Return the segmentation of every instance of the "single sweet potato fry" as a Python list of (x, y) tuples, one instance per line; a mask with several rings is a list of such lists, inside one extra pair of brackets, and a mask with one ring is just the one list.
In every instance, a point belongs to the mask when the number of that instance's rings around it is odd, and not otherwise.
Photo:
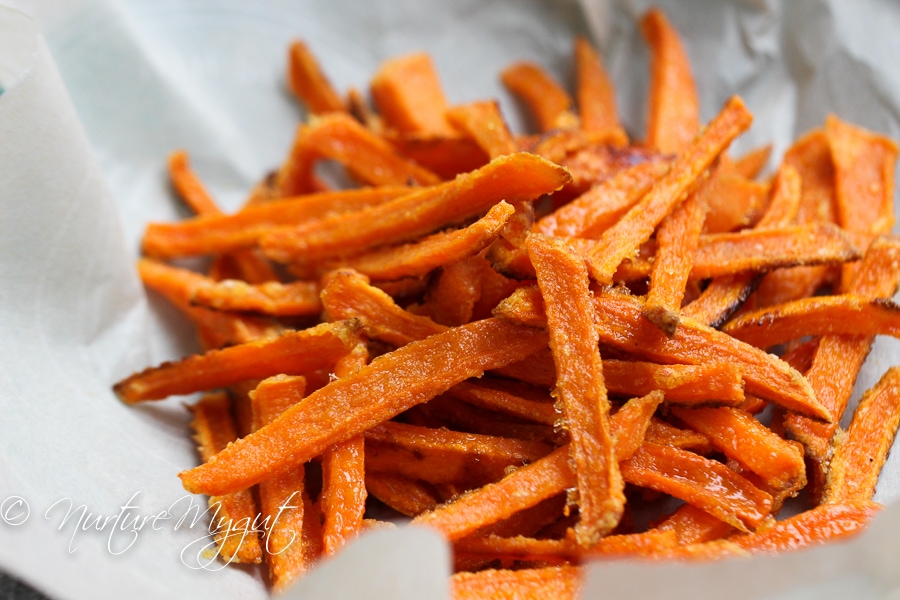
[(400, 513), (409, 517), (413, 517), (434, 508), (440, 502), (435, 492), (429, 485), (401, 476), (371, 471), (367, 471), (365, 477), (367, 490), (369, 494)]
[(699, 177), (736, 136), (749, 127), (752, 117), (740, 98), (733, 97), (699, 137), (683, 152), (665, 175), (655, 183), (648, 193), (617, 222), (602, 234), (600, 241), (589, 253), (591, 274), (599, 283), (609, 283), (622, 260), (631, 255), (639, 245), (648, 240), (657, 226), (684, 198), (684, 194), (695, 186)]
[(615, 97), (615, 87), (607, 72), (599, 55), (588, 40), (581, 36), (577, 36), (574, 43), (574, 58), (577, 84), (576, 97), (582, 129), (589, 134), (596, 134), (614, 144), (624, 146), (628, 143), (628, 137), (619, 121)]
[(678, 428), (659, 418), (653, 417), (648, 427), (645, 436), (645, 440), (650, 443), (693, 451), (698, 454), (706, 454), (712, 450), (711, 442), (707, 436), (691, 430)]
[(114, 392), (127, 404), (148, 400), (154, 400), (222, 387), (250, 379), (261, 379), (278, 374), (298, 374), (330, 366), (356, 343), (356, 333), (360, 324), (352, 320), (321, 324), (308, 330), (287, 332), (276, 338), (247, 343), (188, 357), (179, 361), (166, 363), (135, 374), (114, 385)]
[(539, 131), (545, 132), (553, 129), (571, 127), (577, 123), (577, 117), (571, 112), (572, 100), (568, 93), (539, 65), (529, 62), (518, 62), (501, 71), (501, 79), (504, 85), (527, 106), (537, 125)]
[(273, 259), (284, 262), (299, 260), (310, 262), (336, 256), (353, 255), (371, 248), (406, 241), (485, 212), (502, 199), (513, 204), (533, 199), (560, 188), (571, 179), (565, 169), (525, 152), (495, 159), (479, 170), (459, 176), (453, 181), (406, 195), (389, 202), (352, 213), (323, 218), (305, 225), (274, 231), (263, 236), (261, 243), (264, 252)]
[(510, 570), (484, 570), (476, 572), (462, 572), (454, 574), (451, 578), (451, 595), (454, 600), (499, 600), (505, 598), (515, 598), (519, 600), (545, 600), (550, 597), (559, 600), (577, 600), (582, 583), (582, 573), (579, 568), (571, 566), (550, 566), (541, 568)]
[[(209, 497), (209, 505), (214, 515), (210, 527), (217, 545), (219, 554), (226, 562), (259, 563), (263, 558), (256, 527), (258, 511), (252, 494), (248, 489), (229, 494)], [(226, 391), (206, 395), (190, 408), (193, 415), (191, 425), (201, 458), (205, 463), (238, 437), (231, 409), (231, 402)]]
[(443, 92), (438, 74), (432, 60), (428, 54), (419, 52), (396, 57), (383, 62), (371, 82), (370, 87), (373, 102), (388, 126), (402, 133), (409, 134), (425, 133), (446, 136), (453, 134), (453, 130), (446, 119), (447, 102)]
[(297, 316), (318, 314), (322, 307), (319, 297), (320, 285), (313, 281), (297, 281), (289, 283), (270, 282), (253, 285), (241, 280), (228, 279), (198, 286), (191, 297), (191, 304), (201, 306), (214, 310), (255, 313), (274, 316)]
[(866, 391), (854, 412), (850, 426), (844, 436), (838, 440), (830, 463), (822, 499), (823, 503), (843, 503), (872, 500), (879, 475), (895, 438), (900, 420), (900, 368), (894, 367), (886, 372), (875, 386)]
[(652, 530), (643, 533), (610, 535), (602, 539), (594, 546), (588, 549), (582, 548), (569, 537), (558, 539), (539, 539), (525, 536), (503, 537), (496, 535), (475, 536), (457, 541), (454, 545), (454, 553), (470, 556), (484, 556), (497, 557), (503, 560), (531, 560), (556, 562), (562, 560), (578, 561), (593, 558), (601, 559), (651, 557), (655, 555), (663, 548), (670, 548), (676, 544), (676, 535), (669, 531)]
[(545, 398), (535, 399), (523, 397), (522, 393), (516, 393), (522, 387), (509, 389), (512, 382), (505, 382), (501, 380), (489, 380), (485, 378), (477, 383), (469, 382), (460, 383), (447, 392), (450, 396), (471, 404), (551, 426), (558, 422), (561, 416), (554, 406), (550, 395), (546, 392), (542, 392)]
[(709, 233), (723, 233), (754, 225), (764, 210), (770, 187), (766, 184), (750, 180), (720, 165), (712, 174), (698, 186), (696, 193), (707, 203), (709, 210), (704, 229)]
[(334, 381), (313, 393), (302, 403), (288, 410), (275, 422), (233, 444), (217, 456), (216, 461), (180, 474), (184, 487), (195, 493), (217, 493), (221, 491), (243, 489), (317, 456), (327, 447), (350, 438), (357, 434), (445, 391), (457, 383), (527, 356), (547, 344), (547, 338), (544, 332), (512, 325), (493, 319), (487, 319), (449, 330), (383, 355), (354, 374)]
[(680, 364), (661, 364), (646, 362), (613, 360), (603, 360), (603, 369), (608, 391), (612, 394), (622, 394), (631, 396), (647, 394), (657, 389), (665, 393), (665, 402), (669, 405), (695, 406), (702, 405), (725, 405), (738, 406), (745, 398), (743, 382), (740, 369), (733, 364), (723, 361), (708, 362), (694, 365)]
[(328, 80), (315, 56), (303, 41), (296, 40), (289, 45), (286, 79), (289, 89), (306, 107), (312, 114), (322, 114), (332, 112), (348, 112), (347, 105)]
[(735, 530), (732, 526), (707, 512), (690, 504), (684, 504), (651, 530), (670, 531), (676, 533), (678, 545), (707, 542), (723, 538)]
[(749, 151), (740, 157), (735, 159), (733, 163), (734, 171), (739, 175), (748, 179), (754, 179), (762, 172), (769, 160), (772, 153), (772, 145), (768, 144)]
[(609, 430), (609, 406), (598, 345), (598, 335), (593, 323), (593, 310), (587, 268), (583, 259), (575, 254), (560, 239), (534, 234), (527, 241), (527, 250), (537, 273), (538, 285), (544, 300), (550, 344), (557, 374), (554, 394), (561, 404), (566, 428), (569, 432), (571, 457), (574, 466), (579, 496), (579, 522), (574, 530), (579, 545), (589, 547), (615, 528), (624, 510), (624, 483), (618, 470), (615, 452)]
[(492, 100), (469, 103), (453, 107), (447, 110), (445, 114), (450, 123), (455, 127), (474, 140), (487, 154), (490, 159), (518, 152), (518, 147), (501, 113), (497, 101)]
[(697, 134), (700, 127), (700, 113), (699, 100), (689, 58), (677, 31), (671, 25), (663, 12), (654, 8), (645, 13), (640, 22), (641, 30), (651, 52), (651, 80), (649, 94), (649, 106), (645, 144), (666, 153), (679, 153), (685, 150)]

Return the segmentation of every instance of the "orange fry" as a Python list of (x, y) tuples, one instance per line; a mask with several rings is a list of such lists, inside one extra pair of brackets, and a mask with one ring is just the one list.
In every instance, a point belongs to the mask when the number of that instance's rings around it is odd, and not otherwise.
[(646, 144), (667, 153), (679, 153), (685, 150), (697, 134), (700, 127), (699, 101), (689, 59), (678, 33), (671, 25), (662, 11), (654, 8), (645, 13), (640, 23), (642, 33), (651, 50), (651, 77), (647, 125)]
[(313, 393), (302, 403), (288, 410), (275, 422), (233, 444), (217, 456), (217, 461), (180, 473), (184, 487), (195, 493), (218, 493), (222, 491), (242, 489), (319, 455), (326, 447), (350, 438), (357, 434), (445, 391), (457, 383), (522, 358), (545, 346), (548, 338), (543, 332), (510, 325), (491, 318), (455, 328), (383, 355), (354, 374), (334, 381)]
[(677, 543), (681, 545), (705, 542), (723, 538), (734, 530), (732, 526), (705, 511), (690, 504), (684, 504), (662, 522), (656, 525), (655, 529), (661, 531), (673, 531), (677, 537)]
[(566, 427), (570, 435), (570, 457), (574, 465), (579, 497), (579, 523), (574, 530), (579, 545), (589, 548), (616, 526), (624, 510), (624, 483), (618, 470), (608, 422), (609, 406), (598, 345), (598, 335), (592, 320), (593, 309), (586, 265), (583, 260), (566, 247), (562, 241), (534, 233), (527, 241), (528, 253), (535, 268), (547, 315), (547, 328), (557, 376), (554, 394), (561, 403)]
[(556, 83), (544, 69), (536, 64), (528, 62), (518, 62), (506, 68), (501, 74), (501, 79), (504, 85), (527, 106), (539, 130), (544, 132), (557, 128), (572, 127), (577, 121), (577, 117), (571, 112), (572, 100), (568, 93)]
[(761, 348), (767, 348), (809, 335), (828, 335), (841, 334), (857, 336), (890, 335), (896, 337), (900, 336), (900, 307), (891, 300), (883, 299), (870, 300), (857, 295), (846, 294), (835, 296), (815, 296), (743, 314), (723, 326), (722, 331), (740, 340)]
[(599, 243), (590, 251), (589, 260), (592, 275), (599, 283), (609, 283), (622, 260), (632, 254), (637, 247), (649, 239), (656, 227), (684, 198), (684, 194), (694, 186), (700, 176), (733, 139), (749, 126), (753, 118), (739, 98), (733, 97), (699, 137), (683, 152), (665, 175), (657, 181), (643, 199), (636, 204), (615, 224), (603, 233)]
[(317, 282), (299, 281), (285, 284), (273, 282), (252, 285), (240, 280), (228, 279), (221, 281), (198, 286), (191, 297), (191, 304), (216, 310), (225, 311), (247, 312), (278, 316), (317, 315), (321, 309), (321, 303), (319, 299), (320, 286)]
[(477, 102), (456, 106), (448, 110), (445, 114), (450, 123), (475, 141), (491, 159), (514, 153), (519, 150), (507, 126), (495, 100)]
[(424, 133), (445, 136), (452, 135), (453, 131), (446, 119), (445, 115), (447, 104), (436, 69), (429, 55), (425, 53), (412, 53), (385, 61), (373, 78), (370, 86), (372, 98), (376, 107), (388, 126), (406, 134)]
[[(209, 506), (214, 512), (210, 528), (214, 535), (219, 554), (226, 562), (257, 563), (262, 560), (262, 551), (254, 524), (258, 522), (256, 504), (249, 489), (229, 494), (209, 497)], [(226, 392), (219, 392), (206, 395), (190, 408), (193, 415), (191, 425), (201, 458), (205, 462), (212, 460), (215, 455), (237, 438), (236, 426), (231, 411), (231, 402)]]
[(397, 475), (368, 471), (365, 476), (366, 486), (369, 494), (400, 513), (407, 516), (412, 517), (434, 508), (439, 502), (435, 492), (429, 485)]
[(484, 378), (477, 383), (464, 382), (455, 386), (448, 392), (450, 396), (474, 405), (519, 417), (552, 426), (559, 420), (561, 416), (554, 406), (548, 393), (542, 392), (544, 398), (534, 399), (537, 394), (531, 393), (531, 398), (523, 397), (529, 393), (521, 387), (511, 386), (511, 382)]
[(173, 186), (181, 199), (198, 215), (210, 215), (223, 214), (218, 206), (209, 194), (204, 185), (190, 168), (188, 154), (184, 151), (176, 151), (169, 156), (168, 165), (170, 177)]
[(866, 391), (855, 410), (848, 431), (837, 443), (830, 463), (823, 496), (823, 503), (844, 503), (870, 500), (874, 494), (879, 475), (895, 438), (900, 420), (900, 368), (894, 367), (887, 371), (875, 386)]
[(507, 570), (486, 570), (475, 572), (462, 572), (454, 574), (451, 578), (451, 595), (454, 600), (500, 600), (506, 598), (515, 598), (519, 600), (545, 600), (550, 597), (559, 600), (577, 600), (582, 583), (582, 573), (578, 568), (570, 566), (551, 566), (531, 569)]
[(646, 442), (631, 458), (621, 463), (622, 474), (629, 483), (667, 493), (712, 514), (718, 518), (743, 531), (753, 531), (768, 515), (772, 506), (772, 496), (753, 486), (750, 482), (722, 464), (687, 451)]
[(696, 194), (704, 199), (709, 207), (709, 212), (704, 229), (709, 233), (717, 233), (733, 231), (751, 225), (758, 220), (765, 206), (770, 186), (766, 184), (752, 181), (737, 174), (721, 165), (703, 182), (698, 187)]
[(739, 405), (745, 398), (741, 370), (733, 364), (723, 361), (707, 362), (695, 365), (681, 364), (673, 364), (669, 365), (635, 361), (603, 360), (603, 370), (608, 390), (612, 394), (622, 394), (630, 396), (645, 395), (656, 389), (664, 391), (666, 403), (670, 405)]
[(173, 395), (182, 395), (226, 386), (250, 379), (261, 379), (281, 373), (298, 375), (313, 370), (329, 367), (355, 343), (355, 333), (360, 325), (352, 320), (334, 323), (326, 323), (306, 330), (287, 332), (276, 338), (246, 343), (185, 358), (179, 361), (166, 363), (135, 374), (114, 385), (114, 392), (127, 404), (148, 400), (157, 400)]
[(590, 134), (601, 136), (614, 145), (627, 145), (628, 138), (618, 119), (615, 96), (615, 88), (607, 72), (599, 55), (585, 37), (577, 36), (574, 45), (574, 56), (577, 86), (576, 95), (582, 129)]
[(347, 112), (347, 106), (333, 87), (322, 70), (318, 61), (306, 44), (302, 41), (296, 40), (290, 44), (288, 55), (287, 78), (288, 88), (307, 108), (312, 114), (322, 114), (330, 112)]
[(502, 199), (513, 204), (533, 199), (561, 188), (570, 178), (565, 170), (534, 155), (520, 153), (498, 158), (479, 170), (459, 176), (453, 181), (406, 195), (384, 204), (344, 215), (323, 218), (305, 225), (271, 232), (261, 239), (263, 251), (274, 259), (284, 262), (299, 260), (310, 262), (335, 256), (350, 255), (378, 246), (405, 241), (484, 212)]
[(733, 167), (735, 172), (742, 177), (749, 179), (754, 179), (762, 172), (769, 160), (772, 153), (772, 145), (768, 144), (754, 149), (734, 160)]
[(438, 176), (399, 154), (388, 141), (368, 130), (347, 114), (341, 113), (329, 113), (299, 127), (293, 146), (287, 160), (282, 166), (278, 176), (278, 183), (281, 196), (291, 196), (323, 190), (326, 186), (315, 176), (315, 165), (319, 160), (329, 159), (345, 165), (352, 173), (353, 177), (364, 183), (374, 185), (406, 185), (411, 181), (421, 185), (432, 185), (441, 181)]

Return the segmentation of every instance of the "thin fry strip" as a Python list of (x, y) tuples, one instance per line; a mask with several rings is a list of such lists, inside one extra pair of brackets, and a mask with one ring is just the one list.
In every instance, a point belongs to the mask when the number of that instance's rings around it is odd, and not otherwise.
[(501, 71), (501, 79), (504, 85), (527, 106), (541, 132), (574, 125), (578, 118), (570, 112), (572, 100), (568, 93), (542, 68), (535, 63), (525, 62), (518, 62)]
[[(323, 552), (325, 556), (333, 556), (348, 542), (357, 536), (362, 529), (365, 510), (366, 496), (364, 451), (365, 439), (361, 434), (342, 442), (338, 443), (325, 450), (322, 456), (322, 474), (323, 484), (320, 502), (323, 515), (322, 533), (323, 539)], [(337, 361), (334, 368), (334, 375), (339, 378), (354, 374), (368, 362), (369, 353), (365, 343), (359, 343), (346, 355)]]
[(297, 281), (289, 283), (271, 282), (252, 285), (242, 280), (229, 279), (198, 286), (191, 297), (192, 304), (220, 311), (248, 312), (276, 316), (290, 316), (317, 315), (321, 310), (321, 303), (319, 298), (320, 288), (319, 282), (305, 281)]
[(250, 379), (261, 379), (281, 373), (295, 375), (330, 366), (355, 343), (355, 333), (359, 325), (351, 320), (334, 323), (327, 323), (302, 331), (287, 332), (276, 338), (247, 343), (188, 357), (179, 361), (166, 363), (135, 374), (114, 385), (114, 392), (125, 402), (130, 404), (147, 400), (154, 400), (227, 386)]
[(878, 478), (894, 440), (900, 420), (900, 368), (894, 367), (886, 372), (875, 386), (866, 391), (854, 412), (851, 423), (846, 433), (837, 443), (830, 464), (822, 499), (824, 503), (843, 503), (871, 500), (874, 495)]
[(615, 87), (607, 72), (599, 55), (588, 40), (581, 36), (577, 36), (574, 43), (574, 58), (577, 84), (576, 97), (582, 129), (586, 132), (600, 136), (615, 145), (627, 145), (628, 138), (619, 121), (615, 98)]
[(505, 390), (498, 386), (484, 386), (485, 380), (477, 384), (469, 382), (464, 382), (455, 386), (447, 393), (451, 396), (474, 405), (509, 414), (547, 425), (553, 425), (560, 419), (560, 415), (555, 408), (552, 402), (535, 400), (524, 398), (510, 391)]
[[(720, 327), (743, 303), (755, 290), (759, 280), (759, 275), (752, 273), (738, 273), (713, 279), (702, 293), (700, 297), (682, 308), (682, 315), (716, 328)], [(770, 202), (765, 212), (755, 228), (759, 229), (788, 226), (794, 219), (798, 210), (801, 193), (801, 181), (796, 169), (788, 164), (783, 164), (776, 175), (774, 180)]]
[(281, 196), (293, 196), (327, 189), (315, 175), (315, 165), (319, 160), (328, 159), (341, 163), (351, 170), (353, 176), (364, 183), (374, 185), (405, 185), (411, 181), (421, 185), (432, 185), (441, 181), (438, 176), (396, 152), (389, 142), (368, 130), (347, 114), (337, 112), (325, 115), (299, 127), (292, 149), (278, 176), (278, 184)]
[(184, 150), (178, 150), (169, 155), (168, 166), (171, 183), (182, 200), (198, 215), (210, 215), (223, 214), (218, 206), (209, 194), (204, 185), (190, 168), (188, 155)]
[(426, 293), (425, 300), (422, 306), (422, 312), (426, 313), (436, 322), (446, 326), (457, 326), (471, 321), (474, 308), (481, 294), (482, 257), (474, 256), (467, 259), (444, 266), (437, 275)]
[(646, 144), (667, 153), (679, 153), (685, 150), (697, 134), (700, 127), (699, 101), (689, 59), (677, 31), (671, 25), (663, 12), (654, 8), (645, 13), (640, 23), (642, 33), (651, 50), (651, 77), (647, 125)]
[(451, 182), (406, 195), (384, 204), (348, 214), (324, 218), (298, 227), (274, 231), (263, 236), (261, 243), (264, 252), (272, 258), (282, 262), (300, 259), (309, 262), (334, 256), (355, 254), (376, 246), (402, 242), (481, 213), (503, 199), (512, 204), (533, 199), (560, 188), (571, 179), (565, 170), (534, 155), (519, 153), (495, 159), (483, 168), (460, 176)]
[(631, 458), (621, 463), (622, 474), (629, 483), (667, 493), (709, 512), (718, 518), (743, 531), (753, 531), (771, 511), (773, 497), (753, 486), (750, 482), (722, 464), (687, 451), (645, 442)]
[(451, 576), (451, 595), (454, 600), (499, 600), (503, 598), (515, 598), (519, 600), (543, 600), (550, 598), (561, 600), (577, 600), (582, 584), (582, 573), (578, 568), (570, 566), (553, 566), (531, 569), (507, 570), (486, 570), (475, 572), (460, 572)]
[(454, 552), (458, 554), (491, 556), (503, 559), (532, 560), (555, 560), (564, 559), (576, 561), (593, 558), (605, 558), (654, 557), (661, 549), (674, 546), (676, 542), (676, 535), (670, 531), (652, 530), (643, 533), (611, 535), (602, 539), (594, 546), (588, 549), (581, 548), (570, 538), (554, 539), (538, 539), (524, 536), (504, 537), (495, 535), (475, 536), (458, 541), (454, 545)]
[[(835, 225), (826, 223), (817, 223), (809, 225), (747, 230), (736, 233), (705, 234), (700, 237), (690, 279), (701, 279), (724, 276), (749, 271), (767, 271), (777, 268), (804, 265), (837, 264), (855, 260), (862, 257), (851, 236)], [(616, 273), (615, 278), (622, 281), (632, 281), (646, 277), (651, 272), (652, 264), (648, 259), (638, 258), (623, 263)], [(587, 240), (572, 240), (573, 246), (582, 254), (591, 255), (597, 247), (595, 242)]]
[(733, 163), (734, 171), (741, 176), (750, 179), (754, 179), (762, 172), (769, 160), (772, 153), (772, 145), (768, 144), (749, 151), (740, 157), (735, 159)]
[(656, 234), (657, 250), (650, 276), (650, 282), (643, 312), (644, 316), (669, 336), (673, 335), (680, 319), (680, 310), (706, 215), (707, 209), (705, 201), (695, 193), (677, 207), (660, 225)]
[(728, 457), (736, 461), (744, 468), (760, 476), (768, 486), (778, 491), (798, 492), (806, 483), (805, 467), (802, 448), (798, 443), (785, 440), (766, 427), (750, 414), (742, 410), (729, 408), (705, 408), (687, 409), (672, 406), (670, 413), (691, 428), (707, 436), (714, 446)]
[(731, 525), (717, 518), (705, 511), (690, 504), (684, 504), (662, 522), (656, 525), (655, 530), (664, 531), (671, 531), (675, 533), (678, 545), (707, 542), (723, 538), (735, 530)]
[(535, 352), (547, 343), (546, 333), (503, 323), (494, 319), (487, 319), (452, 329), (386, 354), (354, 374), (335, 381), (311, 394), (303, 403), (288, 410), (275, 422), (233, 444), (217, 456), (216, 461), (180, 474), (184, 487), (195, 493), (217, 493), (221, 490), (243, 489), (318, 455), (330, 445), (351, 438), (367, 429), (441, 393), (463, 380), (479, 376), (486, 370), (497, 368)]
[(444, 136), (452, 135), (453, 131), (445, 117), (447, 102), (443, 92), (437, 71), (430, 56), (425, 53), (419, 52), (401, 56), (384, 61), (371, 81), (370, 88), (373, 102), (388, 126), (404, 134), (428, 133)]
[[(254, 529), (258, 513), (253, 495), (247, 490), (229, 494), (209, 497), (209, 505), (213, 512), (213, 520), (209, 527), (217, 544), (219, 554), (226, 562), (259, 563), (262, 559), (262, 552), (257, 533)], [(236, 426), (232, 415), (230, 399), (225, 391), (206, 395), (190, 408), (193, 415), (191, 425), (202, 461), (207, 462), (237, 437)]]
[[(285, 589), (309, 570), (315, 557), (312, 543), (304, 533), (304, 522), (307, 517), (304, 504), (305, 488), (305, 467), (301, 464), (295, 469), (281, 476), (260, 483), (258, 490), (261, 513), (269, 521), (265, 541), (266, 559), (273, 588), (279, 590)], [(305, 393), (306, 381), (302, 376), (289, 377), (277, 376), (263, 381), (250, 395), (255, 429), (262, 427), (272, 421), (285, 410), (302, 399)]]
[(721, 330), (736, 338), (757, 347), (766, 348), (809, 335), (833, 335), (838, 334), (858, 336), (890, 335), (896, 337), (900, 336), (900, 306), (890, 300), (877, 298), (872, 300), (852, 294), (834, 296), (816, 296), (762, 309), (744, 314), (726, 324)]
[(663, 393), (659, 390), (655, 390), (644, 396), (632, 398), (625, 403), (610, 419), (610, 427), (614, 442), (616, 462), (620, 462), (631, 458), (644, 441), (654, 414), (664, 398)]
[(315, 56), (309, 48), (303, 41), (295, 40), (290, 44), (288, 52), (287, 79), (288, 88), (307, 108), (312, 114), (322, 114), (330, 112), (348, 112), (346, 104), (328, 80)]
[(518, 151), (518, 147), (501, 114), (498, 103), (494, 100), (487, 100), (451, 107), (445, 114), (450, 123), (470, 137), (486, 152), (490, 159), (505, 155), (512, 154)]
[(278, 227), (297, 225), (330, 215), (356, 211), (372, 205), (386, 202), (411, 192), (410, 188), (397, 186), (377, 187), (325, 192), (275, 200), (269, 203), (248, 207), (234, 214), (190, 219), (177, 223), (152, 223), (147, 226), (142, 242), (142, 251), (145, 255), (164, 259), (211, 254), (224, 253), (255, 246), (262, 235), (269, 230)]
[(708, 437), (700, 433), (691, 430), (678, 428), (658, 418), (652, 418), (645, 435), (646, 442), (693, 451), (699, 454), (705, 454), (712, 450), (712, 446)]
[(668, 173), (655, 183), (645, 197), (631, 208), (618, 222), (603, 233), (599, 244), (590, 251), (589, 262), (592, 276), (600, 283), (609, 283), (622, 260), (632, 254), (638, 246), (649, 239), (658, 224), (684, 198), (684, 194), (696, 183), (698, 178), (737, 135), (749, 127), (752, 117), (739, 97), (733, 97), (699, 137), (681, 154)]
[(624, 510), (624, 483), (618, 470), (615, 452), (609, 430), (609, 406), (598, 345), (598, 335), (592, 320), (592, 303), (587, 268), (582, 259), (569, 250), (561, 240), (534, 233), (527, 241), (527, 250), (537, 273), (538, 284), (545, 304), (550, 345), (557, 373), (554, 394), (561, 404), (566, 426), (570, 435), (570, 457), (574, 465), (579, 496), (579, 522), (575, 529), (576, 540), (584, 547), (592, 546), (616, 526)]
[(402, 476), (384, 473), (368, 471), (365, 478), (368, 493), (393, 509), (406, 516), (413, 517), (436, 507), (439, 501), (433, 489), (427, 485)]
[(643, 196), (647, 193), (657, 179), (667, 171), (668, 163), (661, 161), (649, 161), (623, 169), (611, 177), (603, 180), (575, 199), (537, 221), (532, 230), (546, 235), (595, 238), (611, 226)]
[(707, 362), (695, 365), (677, 364), (669, 365), (636, 361), (625, 361), (608, 359), (603, 361), (604, 375), (608, 391), (612, 394), (633, 396), (644, 395), (658, 389), (665, 394), (665, 402), (670, 405), (739, 405), (745, 399), (743, 382), (740, 369), (735, 365), (723, 361)]

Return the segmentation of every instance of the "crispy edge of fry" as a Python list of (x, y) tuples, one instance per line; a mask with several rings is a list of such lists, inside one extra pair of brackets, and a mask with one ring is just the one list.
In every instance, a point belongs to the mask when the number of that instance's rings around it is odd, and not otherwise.
[(496, 100), (486, 100), (455, 106), (451, 108), (445, 113), (447, 118), (452, 125), (470, 137), (486, 152), (490, 159), (517, 152), (518, 148), (500, 110), (499, 105)]

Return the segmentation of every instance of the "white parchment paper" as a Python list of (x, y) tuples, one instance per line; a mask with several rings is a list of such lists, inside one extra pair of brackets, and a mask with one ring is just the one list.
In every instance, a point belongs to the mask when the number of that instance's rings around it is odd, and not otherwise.
[[(207, 523), (192, 520), (203, 500), (186, 496), (174, 474), (197, 462), (180, 398), (137, 408), (124, 408), (111, 394), (110, 384), (135, 370), (193, 351), (191, 329), (165, 304), (145, 296), (132, 268), (144, 224), (184, 217), (167, 186), (163, 161), (174, 148), (188, 149), (195, 167), (226, 210), (237, 207), (251, 186), (282, 160), (303, 113), (283, 89), (284, 54), (289, 40), (298, 36), (313, 46), (338, 88), (364, 87), (381, 60), (411, 50), (427, 50), (433, 55), (452, 103), (497, 96), (515, 130), (527, 126), (496, 76), (512, 60), (531, 58), (570, 84), (572, 35), (589, 32), (603, 48), (617, 87), (624, 121), (637, 138), (642, 130), (648, 56), (634, 26), (648, 2), (490, 0), (358, 2), (339, 0), (241, 2), (237, 0), (20, 0), (12, 4), (35, 17), (36, 27), (17, 12), (0, 11), (0, 294), (0, 567), (59, 599), (123, 597), (262, 598), (266, 587), (257, 569), (205, 568), (197, 553)], [(796, 135), (820, 123), (830, 111), (852, 122), (900, 137), (900, 77), (892, 67), (900, 11), (890, 2), (659, 1), (684, 36), (700, 85), (704, 119), (711, 118), (727, 96), (739, 92), (757, 116), (753, 130), (739, 142), (738, 150), (774, 142), (776, 159)], [(866, 597), (886, 597), (900, 586), (887, 557), (897, 557), (897, 509), (882, 514), (867, 535), (851, 543), (789, 557), (686, 567), (612, 563), (591, 570), (587, 597), (636, 598), (737, 594), (742, 598), (845, 597), (850, 589)], [(448, 553), (435, 535), (403, 529), (381, 532), (324, 566), (293, 592), (298, 597), (441, 598)], [(880, 340), (858, 387), (870, 386), (888, 366), (900, 363), (896, 343)], [(889, 461), (877, 499), (892, 502), (900, 490), (900, 464)]]

